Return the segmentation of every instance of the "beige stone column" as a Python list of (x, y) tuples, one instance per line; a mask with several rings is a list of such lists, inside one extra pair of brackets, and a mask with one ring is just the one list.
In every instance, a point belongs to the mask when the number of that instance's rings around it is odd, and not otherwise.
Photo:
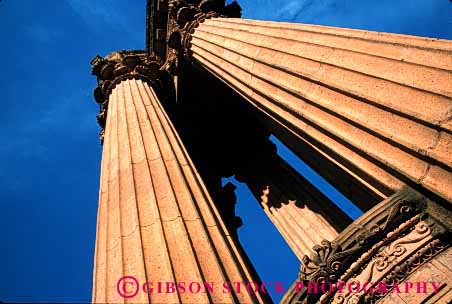
[[(277, 135), (315, 169), (342, 192), (359, 204), (364, 200), (354, 195), (353, 189), (362, 187), (381, 200), (407, 184), (420, 190), (433, 193), (447, 201), (452, 201), (452, 41), (320, 26), (223, 18), (212, 18), (202, 22), (192, 31), (189, 46), (192, 59), (233, 88), (258, 109)], [(350, 188), (350, 179), (354, 184)]]
[(351, 223), (351, 219), (346, 215), (332, 202), (309, 182), (301, 176), (282, 159), (276, 153), (276, 147), (272, 144), (266, 144), (258, 148), (259, 155), (255, 155), (254, 159), (250, 159), (235, 177), (239, 181), (245, 183), (252, 192), (266, 214), (278, 230), (294, 253), (301, 261), (304, 255), (311, 255), (313, 247), (325, 239), (333, 241), (341, 231)]
[[(311, 255), (313, 247), (325, 239), (333, 241), (339, 233), (325, 217), (325, 213), (329, 212), (334, 213), (333, 209), (338, 209), (329, 206), (321, 212), (318, 208), (325, 204), (319, 204), (310, 193), (293, 189), (290, 191), (281, 191), (275, 184), (271, 184), (263, 190), (259, 199), (261, 206), (266, 214), (281, 234), (297, 257), (302, 261), (303, 255)], [(312, 189), (310, 185), (304, 184), (299, 184), (298, 187), (304, 187), (306, 191), (307, 186)], [(293, 197), (294, 199), (283, 200), (288, 197)], [(315, 211), (312, 210), (313, 206), (317, 207)]]
[[(249, 282), (258, 280), (231, 238), (170, 120), (149, 81), (153, 68), (146, 63), (147, 58), (116, 53), (105, 60), (97, 59), (103, 86), (108, 78), (115, 77), (107, 90), (108, 101), (103, 106), (108, 108), (105, 129), (102, 162), (93, 287), (93, 303), (118, 303), (122, 302), (151, 303), (265, 303), (268, 298), (260, 294), (241, 292), (223, 293), (223, 282)], [(117, 281), (124, 276), (134, 276), (140, 284), (140, 289), (134, 298), (124, 299), (117, 292)], [(157, 292), (157, 282), (179, 282), (185, 284), (186, 291), (173, 293)], [(213, 293), (189, 292), (190, 282), (210, 282), (213, 286)], [(142, 286), (146, 281), (153, 285), (154, 293), (145, 293)], [(127, 284), (126, 291), (134, 291), (133, 285)], [(115, 69), (111, 75), (109, 65)]]

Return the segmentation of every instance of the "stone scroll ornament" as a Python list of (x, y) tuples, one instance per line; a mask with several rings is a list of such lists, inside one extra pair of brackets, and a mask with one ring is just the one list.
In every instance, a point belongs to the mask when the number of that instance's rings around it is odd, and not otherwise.
[(338, 275), (344, 267), (343, 260), (352, 255), (359, 250), (359, 247), (357, 246), (348, 250), (343, 250), (341, 246), (334, 242), (330, 242), (324, 239), (321, 244), (313, 247), (314, 254), (309, 258), (306, 254), (302, 261), (300, 276), (301, 280), (310, 280), (317, 283), (328, 282), (336, 282), (339, 276)]
[(169, 12), (168, 29), (169, 29), (167, 38), (168, 50), (167, 58), (162, 68), (168, 71), (172, 74), (177, 75), (179, 70), (179, 61), (182, 59), (189, 59), (191, 56), (190, 47), (191, 35), (199, 25), (207, 19), (215, 17), (241, 18), (241, 6), (235, 1), (228, 5), (226, 5), (224, 0), (170, 0), (168, 8)]
[[(390, 291), (393, 284), (401, 281), (427, 261), (449, 247), (451, 229), (449, 213), (444, 211), (442, 207), (410, 189), (406, 189), (397, 193), (387, 200), (376, 206), (368, 216), (362, 218), (344, 230), (334, 242), (325, 241), (313, 248), (314, 253), (310, 256), (304, 256), (300, 271), (299, 280), (308, 282), (331, 283), (334, 289), (337, 282), (385, 282)], [(382, 294), (365, 292), (344, 294), (340, 293), (315, 294), (311, 295), (303, 291), (294, 297), (295, 303), (375, 303), (386, 294)]]
[(319, 283), (326, 282), (336, 282), (355, 258), (370, 248), (370, 246), (381, 240), (383, 236), (405, 220), (427, 208), (422, 200), (411, 200), (404, 198), (396, 198), (396, 202), (388, 211), (386, 216), (377, 223), (370, 227), (357, 227), (354, 239), (351, 243), (352, 245), (344, 248), (339, 244), (325, 240), (319, 245), (317, 245), (313, 248), (314, 254), (310, 256), (305, 255), (302, 261), (300, 272), (300, 279)]
[(162, 73), (160, 69), (162, 63), (160, 59), (156, 57), (148, 56), (144, 51), (120, 51), (112, 53), (105, 58), (98, 55), (91, 61), (92, 69), (92, 74), (96, 76), (98, 81), (98, 85), (94, 91), (94, 97), (96, 101), (100, 106), (99, 114), (97, 116), (97, 120), (101, 128), (100, 135), (101, 144), (103, 143), (104, 131), (108, 107), (108, 99), (111, 92), (115, 86), (125, 79), (138, 78), (150, 83), (154, 84), (158, 82)]

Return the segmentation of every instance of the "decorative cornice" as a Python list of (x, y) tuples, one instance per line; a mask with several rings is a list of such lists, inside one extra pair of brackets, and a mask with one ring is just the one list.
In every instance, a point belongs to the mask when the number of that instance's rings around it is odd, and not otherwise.
[[(432, 201), (410, 188), (406, 188), (382, 202), (370, 210), (346, 229), (332, 242), (325, 241), (314, 247), (314, 255), (303, 257), (299, 280), (313, 282), (329, 282), (334, 284), (339, 281), (345, 282), (362, 273), (364, 266), (374, 260), (377, 268), (385, 266), (384, 262), (395, 259), (392, 267), (398, 266), (395, 260), (400, 249), (398, 244), (404, 243), (409, 237), (404, 237), (411, 233), (416, 226), (420, 232), (427, 228), (429, 232), (429, 238), (448, 240), (443, 236), (450, 235), (452, 230), (451, 213), (439, 204)], [(295, 292), (293, 285), (282, 303), (330, 303), (333, 294), (328, 294), (319, 299), (320, 295), (307, 293), (306, 290)], [(430, 257), (449, 245), (447, 241), (429, 254)], [(418, 253), (414, 250), (413, 254), (424, 254), (426, 249), (420, 248)], [(386, 252), (380, 250), (385, 247), (392, 249)], [(388, 284), (392, 280), (389, 275)], [(408, 254), (404, 249), (402, 254)], [(415, 267), (410, 265), (401, 267)], [(409, 257), (414, 261), (417, 259)]]
[(410, 192), (406, 192), (394, 197), (393, 201), (388, 203), (391, 207), (385, 210), (386, 215), (377, 221), (369, 225), (361, 225), (358, 223), (353, 235), (352, 245), (344, 247), (335, 242), (331, 243), (325, 240), (321, 244), (313, 248), (315, 254), (311, 256), (304, 256), (302, 263), (300, 274), (300, 279), (318, 282), (327, 281), (334, 282), (338, 279), (358, 255), (362, 253), (379, 240), (395, 226), (407, 219), (425, 210), (426, 205), (423, 199)]
[(96, 76), (98, 81), (98, 85), (94, 91), (94, 97), (96, 102), (100, 104), (100, 109), (96, 119), (101, 127), (100, 137), (102, 143), (108, 107), (108, 99), (111, 92), (117, 84), (126, 79), (142, 79), (150, 83), (157, 81), (160, 77), (161, 73), (160, 69), (161, 61), (158, 57), (150, 57), (143, 51), (118, 51), (110, 54), (104, 58), (98, 55), (93, 58), (91, 62), (92, 68), (92, 74)]
[(380, 293), (369, 293), (365, 295), (364, 302), (367, 303), (375, 303), (391, 292), (395, 284), (402, 282), (410, 275), (418, 269), (427, 262), (446, 249), (450, 247), (450, 244), (443, 238), (436, 238), (423, 247), (415, 254), (410, 257), (402, 263), (394, 268), (389, 274), (389, 275), (384, 278), (383, 282), (385, 282), (387, 287), (387, 291)]
[[(424, 262), (428, 259), (428, 255), (432, 257), (446, 247), (439, 239), (432, 239), (432, 226), (426, 222), (421, 220), (417, 216), (417, 220), (410, 220), (403, 224), (396, 230), (388, 234), (385, 239), (374, 246), (370, 250), (360, 257), (340, 280), (343, 282), (368, 282), (372, 285), (377, 285), (377, 282), (385, 282), (389, 290), (393, 283), (398, 281), (394, 276), (393, 272), (400, 268), (407, 269), (412, 269)], [(374, 303), (375, 299), (370, 291), (361, 289), (354, 292), (336, 293), (335, 295), (332, 293), (323, 295), (320, 302), (325, 303), (331, 301), (335, 304), (356, 303)], [(425, 258), (417, 259), (417, 258), (425, 255)], [(380, 294), (381, 298), (385, 294)]]
[(191, 57), (190, 48), (191, 35), (199, 25), (207, 19), (215, 17), (241, 17), (241, 6), (235, 1), (226, 6), (224, 0), (197, 0), (193, 1), (183, 0), (170, 0), (168, 8), (168, 33), (167, 37), (168, 49), (167, 59), (163, 67), (174, 75), (178, 73), (179, 62), (180, 58), (188, 59)]

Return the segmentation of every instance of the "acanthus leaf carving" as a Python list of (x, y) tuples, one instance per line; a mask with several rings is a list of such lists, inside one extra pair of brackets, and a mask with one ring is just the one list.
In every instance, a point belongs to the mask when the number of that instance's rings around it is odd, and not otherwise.
[(387, 234), (400, 224), (416, 215), (425, 211), (426, 207), (425, 199), (414, 192), (410, 191), (406, 191), (394, 196), (389, 207), (385, 212), (385, 216), (381, 219), (377, 221), (372, 221), (367, 224), (354, 227), (355, 232), (352, 236), (353, 240), (349, 242), (350, 246), (345, 248), (334, 242), (322, 241), (322, 243), (314, 247), (315, 254), (310, 257), (304, 255), (300, 271), (300, 279), (319, 282), (323, 280), (334, 283), (343, 275), (346, 270), (358, 256), (370, 249), (373, 245), (385, 238)]
[(241, 17), (241, 6), (235, 1), (225, 6), (225, 1), (217, 0), (204, 0), (200, 1), (178, 0), (170, 0), (168, 5), (169, 13), (167, 42), (168, 48), (166, 61), (161, 68), (169, 71), (171, 74), (178, 75), (180, 57), (181, 58), (189, 59), (191, 57), (190, 46), (191, 36), (199, 25), (207, 19), (217, 17)]
[(349, 250), (343, 250), (341, 246), (334, 242), (330, 242), (326, 240), (323, 240), (320, 245), (313, 246), (314, 253), (309, 257), (305, 255), (302, 262), (300, 276), (302, 280), (309, 280), (315, 282), (335, 282), (343, 269), (343, 260), (347, 257), (352, 256), (357, 250), (357, 248), (347, 249)]
[(154, 82), (159, 79), (161, 72), (160, 70), (161, 62), (160, 58), (148, 56), (144, 51), (120, 51), (111, 53), (105, 58), (98, 55), (92, 59), (91, 63), (92, 67), (92, 74), (96, 76), (98, 81), (98, 85), (94, 91), (94, 97), (96, 102), (100, 104), (100, 109), (97, 117), (97, 121), (101, 128), (100, 135), (100, 140), (102, 144), (108, 109), (108, 99), (111, 92), (116, 85), (123, 80), (129, 78), (139, 78), (149, 82)]

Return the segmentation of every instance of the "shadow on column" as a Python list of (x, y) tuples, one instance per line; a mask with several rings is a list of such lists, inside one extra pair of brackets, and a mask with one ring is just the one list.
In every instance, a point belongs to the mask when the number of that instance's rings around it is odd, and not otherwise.
[[(209, 191), (217, 205), (230, 232), (238, 242), (237, 228), (243, 223), (235, 214), (236, 197), (234, 193), (235, 187), (231, 184), (222, 185), (222, 178), (236, 176), (237, 180), (247, 185), (268, 217), (300, 260), (305, 254), (309, 254), (313, 246), (324, 239), (333, 240), (352, 220), (326, 196), (295, 170), (277, 154), (276, 146), (270, 140), (271, 131), (257, 120), (256, 110), (243, 101), (242, 97), (225, 84), (194, 65), (182, 66), (183, 72), (178, 80), (178, 96), (176, 104), (166, 103), (166, 107)], [(299, 270), (294, 269), (294, 275)]]

